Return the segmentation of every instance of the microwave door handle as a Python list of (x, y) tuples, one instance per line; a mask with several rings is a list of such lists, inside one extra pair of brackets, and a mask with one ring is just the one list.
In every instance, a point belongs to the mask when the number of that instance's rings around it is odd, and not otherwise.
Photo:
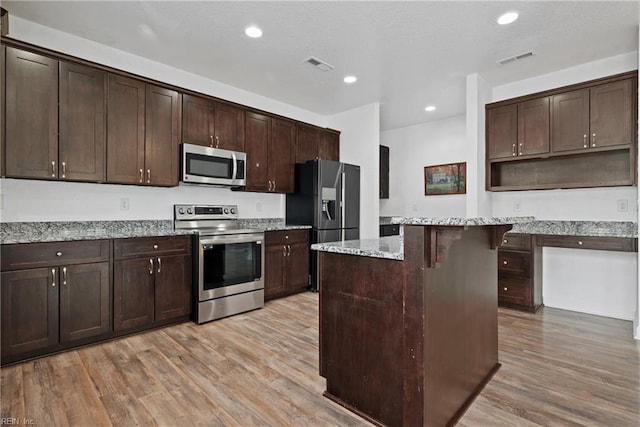
[(233, 165), (233, 169), (232, 178), (234, 182), (237, 178), (237, 160), (236, 156), (234, 152), (231, 153), (232, 157)]

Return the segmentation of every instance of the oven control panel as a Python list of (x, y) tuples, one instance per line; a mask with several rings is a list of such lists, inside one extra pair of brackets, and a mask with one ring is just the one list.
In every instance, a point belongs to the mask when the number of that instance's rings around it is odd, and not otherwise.
[(238, 219), (237, 205), (174, 205), (174, 220), (193, 220), (216, 219)]

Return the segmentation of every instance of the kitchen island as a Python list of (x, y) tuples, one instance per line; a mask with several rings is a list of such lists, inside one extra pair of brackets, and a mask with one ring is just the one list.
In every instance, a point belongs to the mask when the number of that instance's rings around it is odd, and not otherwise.
[(404, 218), (404, 238), (395, 236), (377, 239), (311, 245), (319, 254), (320, 312), (320, 374), (327, 379), (326, 396), (376, 424), (394, 426), (443, 426), (455, 422), (499, 367), (498, 356), (496, 246), (514, 223), (530, 221), (534, 218)]

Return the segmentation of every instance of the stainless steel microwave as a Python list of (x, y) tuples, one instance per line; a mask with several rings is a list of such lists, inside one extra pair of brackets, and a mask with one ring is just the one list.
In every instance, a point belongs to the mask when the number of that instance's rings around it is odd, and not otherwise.
[(182, 170), (181, 178), (182, 183), (207, 184), (221, 186), (246, 186), (246, 153), (245, 153), (184, 143), (182, 145)]

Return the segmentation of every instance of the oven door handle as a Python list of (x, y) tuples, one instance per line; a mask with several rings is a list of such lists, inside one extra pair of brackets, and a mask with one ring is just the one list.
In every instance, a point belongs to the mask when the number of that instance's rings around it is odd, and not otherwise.
[(254, 243), (261, 244), (264, 239), (264, 234), (253, 233), (255, 234), (236, 234), (215, 236), (211, 236), (201, 237), (199, 241), (200, 245), (216, 245), (234, 243)]

